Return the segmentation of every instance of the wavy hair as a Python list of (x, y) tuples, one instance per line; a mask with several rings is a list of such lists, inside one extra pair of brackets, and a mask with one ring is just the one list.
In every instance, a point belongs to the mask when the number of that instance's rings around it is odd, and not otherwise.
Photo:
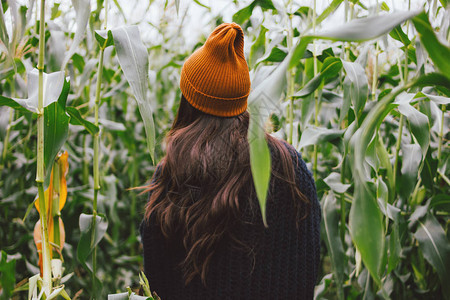
[[(151, 192), (145, 210), (145, 219), (159, 225), (162, 233), (169, 241), (181, 237), (187, 255), (180, 264), (186, 285), (198, 274), (205, 285), (209, 264), (219, 243), (227, 239), (237, 246), (245, 244), (234, 234), (242, 215), (242, 201), (249, 201), (255, 193), (250, 167), (249, 146), (247, 138), (247, 131), (249, 123), (249, 115), (247, 111), (235, 117), (217, 117), (203, 113), (192, 107), (182, 95), (178, 112), (171, 129), (166, 136), (166, 155), (158, 166), (151, 184), (145, 187), (145, 192)], [(309, 201), (299, 190), (295, 177), (294, 163), (288, 149), (283, 143), (267, 134), (267, 141), (272, 151), (272, 157), (277, 157), (280, 164), (272, 167), (272, 174), (288, 184), (293, 199), (299, 199), (293, 202), (297, 210), (297, 222), (305, 217), (299, 218), (302, 211), (300, 207), (301, 201), (309, 205)]]

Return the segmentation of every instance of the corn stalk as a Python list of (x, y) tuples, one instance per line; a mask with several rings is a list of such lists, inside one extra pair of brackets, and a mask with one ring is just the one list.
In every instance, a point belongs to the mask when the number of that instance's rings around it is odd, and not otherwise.
[[(319, 107), (318, 90), (316, 89), (314, 93), (315, 108), (314, 113), (314, 126), (318, 126), (319, 125), (318, 121)], [(314, 144), (313, 155), (314, 159), (313, 168), (313, 172), (314, 180), (317, 181), (317, 163), (318, 149), (317, 144)], [(313, 44), (313, 49), (314, 71), (314, 77), (317, 75), (318, 71), (317, 61), (316, 50), (316, 42), (314, 39)], [(316, 0), (314, 0), (313, 15), (313, 32), (315, 35), (316, 31), (316, 15), (317, 17), (316, 9)]]
[[(288, 117), (289, 129), (288, 141), (291, 145), (293, 141), (293, 134), (294, 128), (293, 124), (294, 114), (294, 100), (292, 96), (294, 94), (295, 76), (295, 69), (293, 68), (288, 71), (288, 75), (287, 98), (290, 101), (288, 111)], [(293, 15), (292, 10), (292, 0), (289, 0), (288, 5), (288, 26), (287, 43), (289, 51), (292, 51), (293, 47), (293, 34), (292, 19)]]
[(36, 181), (38, 189), (39, 198), (40, 214), (42, 245), (43, 269), (43, 289), (48, 296), (52, 289), (51, 263), (50, 256), (50, 250), (48, 230), (47, 226), (46, 203), (44, 188), (44, 109), (44, 90), (44, 84), (43, 80), (44, 64), (45, 38), (45, 0), (41, 0), (40, 11), (39, 36), (39, 47), (38, 64), (37, 68), (39, 72), (38, 108), (37, 129), (38, 133), (37, 144), (37, 168)]
[[(94, 137), (94, 160), (93, 164), (94, 186), (93, 212), (92, 229), (92, 236), (91, 240), (93, 244), (95, 241), (95, 231), (96, 225), (97, 211), (98, 193), (100, 189), (99, 160), (99, 138), (100, 132), (98, 131)], [(99, 127), (99, 108), (101, 96), (101, 84), (103, 73), (103, 65), (105, 45), (101, 45), (100, 48), (100, 53), (99, 62), (97, 70), (97, 77), (95, 99), (94, 113), (95, 121), (95, 126)], [(97, 258), (97, 248), (94, 244), (94, 247), (92, 257), (92, 281), (93, 291), (97, 290), (96, 289), (96, 282)], [(104, 1), (105, 12), (104, 29), (106, 29), (107, 25), (107, 15), (108, 1), (106, 0)]]

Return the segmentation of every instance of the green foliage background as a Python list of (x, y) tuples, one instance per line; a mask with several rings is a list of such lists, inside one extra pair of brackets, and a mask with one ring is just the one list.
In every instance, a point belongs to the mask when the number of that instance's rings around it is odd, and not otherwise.
[[(229, 1), (234, 8), (233, 20), (242, 26), (246, 35), (246, 54), (251, 73), (253, 94), (249, 97), (250, 111), (255, 116), (271, 116), (269, 126), (264, 118), (253, 118), (252, 154), (252, 168), (260, 172), (258, 193), (263, 208), (266, 157), (260, 133), (263, 128), (290, 142), (300, 151), (314, 174), (323, 214), (321, 268), (316, 290), (316, 299), (449, 299), (450, 259), (449, 226), (450, 203), (448, 106), (450, 94), (450, 7), (445, 0), (426, 0), (422, 11), (396, 12), (382, 1), (333, 0), (321, 11), (316, 11), (316, 2), (255, 0), (242, 2)], [(186, 49), (186, 36), (173, 29), (185, 26), (187, 9), (178, 11), (179, 1), (148, 1), (147, 12), (160, 12), (156, 23), (135, 22), (115, 0), (108, 5), (130, 25), (155, 26), (158, 30), (157, 43), (145, 43), (143, 59), (149, 63), (148, 76), (137, 77), (137, 86), (129, 86), (130, 74), (123, 66), (128, 53), (118, 46), (120, 30), (107, 27), (113, 33), (95, 31), (103, 29), (104, 11), (102, 0), (97, 0), (88, 11), (75, 0), (71, 9), (63, 10), (58, 2), (47, 2), (45, 73), (62, 71), (71, 78), (67, 101), (60, 99), (46, 116), (55, 118), (55, 123), (48, 122), (48, 129), (62, 129), (57, 137), (68, 135), (61, 149), (69, 151), (68, 200), (61, 214), (65, 225), (66, 243), (63, 251), (65, 271), (63, 281), (69, 295), (84, 298), (94, 295), (91, 276), (77, 251), (80, 242), (86, 243), (79, 225), (80, 217), (93, 211), (93, 137), (100, 128), (100, 188), (97, 211), (108, 218), (108, 229), (98, 245), (96, 274), (102, 285), (97, 297), (102, 300), (107, 294), (122, 291), (128, 286), (137, 287), (142, 260), (138, 229), (146, 199), (128, 188), (144, 185), (154, 172), (156, 163), (164, 156), (164, 136), (171, 126), (180, 96), (178, 85), (180, 69), (184, 61), (207, 37), (202, 37), (192, 49)], [(14, 1), (2, 1), (0, 28), (0, 162), (0, 239), (2, 252), (0, 262), (0, 298), (26, 298), (27, 279), (38, 272), (38, 257), (31, 233), (39, 215), (31, 205), (36, 195), (36, 115), (16, 103), (12, 98), (26, 99), (30, 93), (26, 74), (37, 65), (38, 27), (36, 3), (22, 6)], [(180, 6), (203, 11), (202, 17), (210, 18), (208, 33), (225, 19), (200, 1), (187, 1)], [(99, 111), (99, 128), (95, 127), (93, 116), (100, 48), (105, 45)], [(275, 108), (262, 113), (257, 105), (264, 94)], [(344, 8), (341, 25), (326, 23), (339, 8)], [(46, 148), (58, 151), (60, 147), (56, 139), (47, 139)], [(142, 121), (141, 113), (151, 111), (154, 120)], [(76, 34), (84, 19), (87, 23), (86, 33)], [(148, 153), (154, 143), (154, 162)], [(62, 130), (69, 117), (71, 121), (67, 131)], [(149, 134), (154, 121), (155, 138)], [(71, 52), (71, 43), (80, 43)]]

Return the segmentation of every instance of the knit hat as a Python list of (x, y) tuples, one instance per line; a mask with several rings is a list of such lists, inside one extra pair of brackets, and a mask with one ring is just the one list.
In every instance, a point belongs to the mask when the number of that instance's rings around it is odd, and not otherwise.
[(197, 49), (185, 62), (182, 68), (180, 82), (180, 88), (183, 95), (191, 105), (202, 112), (216, 116), (225, 117), (237, 116), (245, 111), (247, 107), (247, 100), (250, 90), (251, 84), (248, 66), (244, 56), (244, 36), (242, 28), (238, 24), (234, 23), (224, 23), (215, 28), (208, 38), (204, 45)]

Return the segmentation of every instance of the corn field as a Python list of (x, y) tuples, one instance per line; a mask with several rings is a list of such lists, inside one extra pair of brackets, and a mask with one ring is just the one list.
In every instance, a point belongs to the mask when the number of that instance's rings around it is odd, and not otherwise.
[(448, 0), (408, 0), (392, 1), (370, 0), (260, 0), (241, 1), (171, 0), (130, 1), (86, 0), (1, 0), (0, 13), (0, 299), (106, 299), (158, 299), (141, 272), (143, 261), (138, 228), (147, 198), (134, 188), (147, 184), (165, 151), (164, 138), (172, 123), (180, 100), (179, 79), (182, 63), (198, 47), (202, 45), (213, 28), (223, 22), (237, 22), (245, 31), (245, 52), (252, 82), (248, 109), (251, 116), (248, 134), (253, 180), (264, 217), (271, 168), (269, 151), (263, 131), (287, 141), (300, 151), (314, 177), (322, 209), (321, 266), (314, 299), (450, 299), (450, 139), (448, 106), (450, 102), (450, 4)]

